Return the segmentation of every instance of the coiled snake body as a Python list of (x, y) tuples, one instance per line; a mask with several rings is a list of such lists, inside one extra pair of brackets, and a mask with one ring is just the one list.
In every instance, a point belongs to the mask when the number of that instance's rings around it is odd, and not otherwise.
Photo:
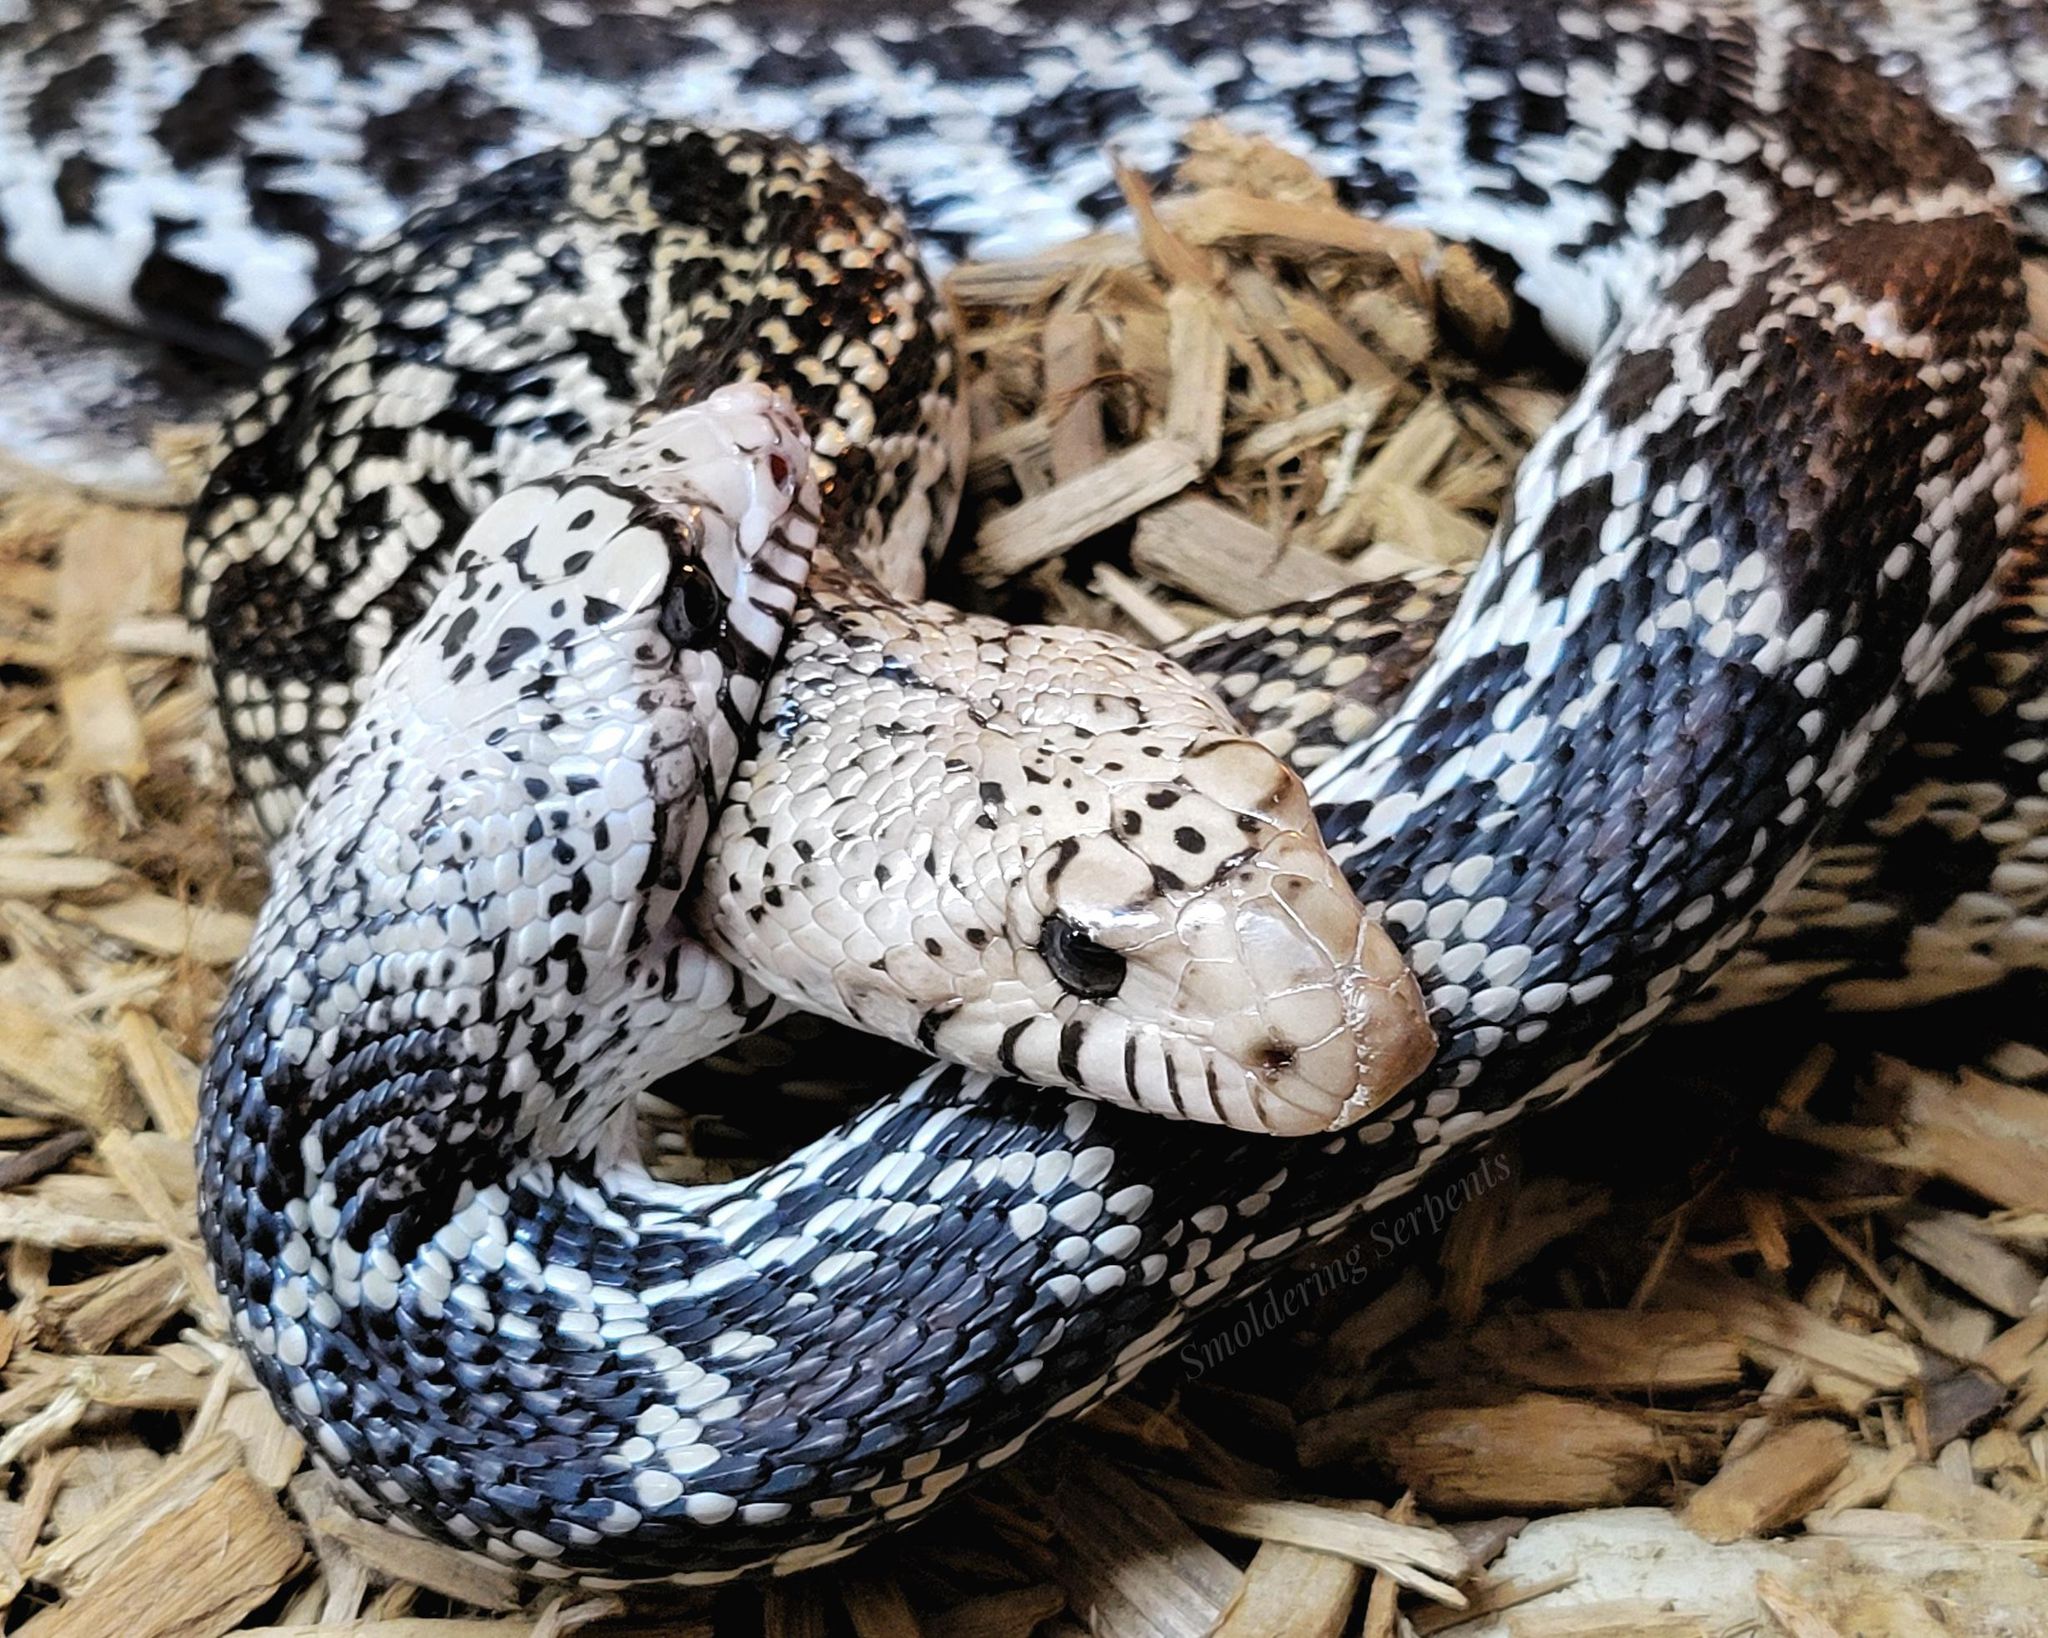
[[(1592, 353), (1584, 386), (1517, 480), (1513, 509), (1419, 679), (1372, 734), (1323, 754), (1309, 784), (1323, 833), (1360, 900), (1382, 912), (1423, 982), (1439, 1049), (1410, 1091), (1336, 1135), (1285, 1142), (1169, 1123), (944, 1067), (756, 1178), (711, 1191), (665, 1189), (623, 1162), (616, 1134), (522, 1104), (482, 1123), (450, 1074), (458, 1028), (539, 1088), (562, 1061), (597, 1079), (638, 1052), (630, 1030), (564, 1054), (565, 1030), (533, 1011), (388, 1038), (385, 1004), (359, 1046), (314, 1028), (349, 1008), (245, 968), (210, 1066), (202, 1183), (209, 1247), (260, 1375), (368, 1506), (547, 1574), (719, 1576), (823, 1561), (1013, 1452), (1034, 1428), (1115, 1388), (1213, 1305), (1524, 1112), (1568, 1093), (1700, 986), (1797, 875), (1976, 613), (2015, 512), (2018, 258), (1991, 168), (1966, 139), (1796, 7), (1314, 3), (1089, 10), (960, 6), (839, 30), (797, 8), (637, 8), (376, 8), (258, 0), (222, 10), (17, 26), (0, 59), (41, 88), (11, 140), (41, 168), (2, 194), (10, 258), (72, 298), (225, 341), (277, 332), (330, 246), (391, 224), (402, 166), (377, 172), (376, 136), (442, 116), (465, 169), (633, 109), (784, 124), (842, 148), (932, 230), (989, 244), (1062, 232), (1107, 205), (1098, 141), (1159, 164), (1175, 127), (1217, 108), (1314, 150), (1353, 193), (1513, 253), (1540, 308)], [(518, 466), (494, 416), (569, 446), (616, 425), (651, 387), (605, 338), (558, 326), (559, 357), (523, 361), (511, 409), (415, 372), (400, 385), (433, 401), (409, 428), (322, 427), (414, 490), (378, 527), (466, 519)], [(247, 494), (216, 493), (217, 539), (300, 481), (261, 413), (230, 435), (256, 467)], [(374, 611), (410, 558), (374, 552), (347, 572), (347, 630), (380, 652), (398, 622)], [(394, 327), (505, 308), (487, 279), (446, 299), (432, 280), (383, 289)], [(404, 954), (343, 881), (335, 976)], [(347, 325), (349, 296), (325, 307), (330, 381), (395, 367)], [(1950, 44), (1958, 22), (1904, 8), (1865, 21), (1897, 70), (1915, 39)], [(348, 1060), (329, 1122), (309, 1122), (289, 1070), (338, 1045)], [(2030, 103), (1978, 135), (2024, 192)], [(331, 786), (300, 821), (309, 854), (348, 857)], [(246, 726), (303, 733), (336, 703), (303, 694)], [(2036, 13), (2018, 5), (1971, 15), (1980, 34), (2030, 45)], [(692, 678), (699, 700), (761, 669), (737, 652)], [(786, 756), (771, 676), (755, 781)], [(502, 477), (434, 464), (432, 438), (480, 449)], [(154, 179), (117, 163), (147, 127), (167, 161)], [(357, 504), (346, 482), (304, 496), (310, 517)], [(1998, 92), (1930, 57), (1928, 81)], [(578, 292), (605, 288), (589, 265), (555, 270)], [(619, 297), (645, 316), (660, 278)], [(690, 752), (716, 778), (722, 738)]]

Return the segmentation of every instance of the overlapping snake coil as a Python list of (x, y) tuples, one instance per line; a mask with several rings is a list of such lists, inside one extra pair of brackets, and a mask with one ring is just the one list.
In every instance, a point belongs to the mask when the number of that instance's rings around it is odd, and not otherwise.
[[(1579, 396), (1523, 467), (1507, 519), (1424, 672), (1376, 733), (1321, 760), (1310, 781), (1324, 837), (1422, 977), (1440, 1048), (1409, 1092), (1336, 1136), (1287, 1142), (1159, 1121), (944, 1067), (756, 1178), (703, 1192), (655, 1186), (574, 1120), (542, 1132), (492, 1103), (565, 1063), (596, 1084), (632, 1046), (564, 1053), (575, 940), (533, 973), (508, 960), (526, 926), (477, 922), (482, 1035), (349, 1033), (358, 976), (400, 956), (393, 922), (342, 895), (331, 973), (243, 974), (209, 1072), (202, 1177), (208, 1245), (259, 1375), (367, 1506), (546, 1574), (719, 1576), (817, 1563), (910, 1516), (1130, 1376), (1206, 1311), (1523, 1113), (1564, 1096), (1698, 988), (1805, 866), (1979, 610), (2016, 507), (2019, 262), (1998, 183), (2031, 200), (2041, 17), (2032, 5), (1869, 10), (1852, 37), (1794, 5), (1382, 3), (927, 6), (837, 29), (808, 6), (421, 5), (403, 14), (332, 0), (243, 0), (217, 9), (66, 7), (3, 26), (6, 255), (57, 294), (200, 339), (259, 351), (357, 238), (392, 227), (415, 192), (628, 114), (744, 120), (831, 143), (943, 245), (1041, 242), (1112, 208), (1101, 143), (1158, 166), (1186, 121), (1217, 110), (1314, 152), (1352, 196), (1513, 254), (1531, 300), (1591, 357)], [(332, 649), (263, 653), (261, 620), (222, 655), (230, 728), (282, 757), (339, 727), (349, 689), (421, 601), (419, 559), (514, 479), (613, 429), (711, 325), (739, 370), (802, 378), (828, 366), (808, 323), (890, 330), (839, 342), (825, 514), (899, 494), (863, 398), (943, 351), (741, 254), (693, 285), (687, 249), (758, 231), (748, 143), (695, 137), (694, 166), (639, 165), (640, 135), (582, 188), (573, 153), (541, 158), (441, 210), (434, 231), (500, 245), (473, 258), (408, 238), (316, 310), (292, 343), (314, 386), (277, 385), (233, 432), (242, 474), (210, 497), (200, 540), (268, 539), (278, 583), (325, 599)], [(1194, 651), (1213, 670), (1283, 666), (1343, 627), (1335, 610), (1303, 613)], [(627, 227), (593, 255), (550, 260), (539, 225), (593, 210)], [(612, 319), (534, 328), (494, 368), (463, 349), (547, 303)], [(755, 781), (796, 743), (770, 675)], [(292, 560), (291, 516), (359, 547), (329, 563)], [(331, 857), (347, 848), (327, 790), (305, 823)], [(296, 1085), (295, 1069), (340, 1052), (342, 1084)], [(1977, 146), (1866, 55), (1969, 125)], [(200, 553), (200, 585), (242, 566)]]

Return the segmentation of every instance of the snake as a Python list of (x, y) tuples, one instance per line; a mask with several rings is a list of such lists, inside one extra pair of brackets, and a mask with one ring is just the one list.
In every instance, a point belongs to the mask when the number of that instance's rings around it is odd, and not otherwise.
[[(658, 1026), (586, 1029), (600, 1013), (527, 971), (511, 1016), (407, 1027), (437, 1000), (364, 999), (356, 978), (408, 968), (402, 920), (365, 900), (351, 802), (411, 764), (392, 738), (427, 731), (381, 688), (352, 704), (221, 667), (229, 729), (275, 747), (253, 790), (289, 786), (294, 742), (324, 732), (368, 760), (330, 760), (313, 777), (278, 857), (277, 916), (334, 933), (331, 973), (260, 952), (238, 974), (204, 1080), (202, 1229), (247, 1355), (286, 1417), (365, 1510), (545, 1578), (714, 1580), (828, 1563), (936, 1503), (1114, 1390), (1223, 1304), (1512, 1123), (1575, 1092), (1702, 988), (1794, 889), (1993, 597), (1992, 578), (2016, 524), (2024, 312), (2012, 207), (2037, 208), (2038, 8), (1277, 0), (1264, 5), (975, 0), (884, 8), (852, 25), (795, 2), (741, 6), (79, 2), (6, 18), (7, 259), (31, 282), (77, 306), (253, 362), (278, 341), (359, 404), (428, 403), (418, 422), (382, 438), (367, 407), (281, 437), (297, 388), (275, 374), (227, 432), (244, 487), (210, 491), (195, 528), (195, 579), (236, 560), (207, 550), (273, 505), (311, 518), (347, 510), (328, 454), (407, 503), (377, 525), (363, 559), (294, 569), (326, 575), (372, 679), (408, 662), (490, 665), (438, 617), (511, 570), (569, 573), (558, 529), (615, 502), (616, 552), (667, 566), (556, 651), (626, 643), (627, 676), (589, 731), (632, 733), (620, 699), (665, 687), (676, 752), (670, 795), (626, 792), (651, 826), (704, 823), (708, 895), (727, 830), (807, 756), (806, 711), (782, 706), (806, 665), (827, 690), (843, 650), (816, 661), (742, 644), (718, 621), (677, 691), (677, 576), (733, 597), (817, 527), (803, 590), (766, 596), (762, 622), (834, 600), (846, 619), (916, 593), (839, 562), (893, 538), (871, 509), (930, 485), (901, 537), (934, 537), (948, 505), (926, 463), (897, 481), (857, 414), (797, 429), (771, 401), (706, 394), (661, 404), (616, 325), (551, 330), (505, 380), (450, 394), (452, 315), (516, 329), (535, 278), (572, 308), (596, 293), (637, 333), (673, 289), (654, 191), (633, 156), (670, 126), (726, 118), (825, 144), (892, 199), (937, 256), (1025, 249), (1106, 219), (1117, 208), (1105, 147), (1158, 171), (1176, 131), (1216, 111), (1309, 153), (1346, 198), (1508, 254), (1522, 291), (1587, 372), (1517, 476), (1508, 513), (1418, 667), (1374, 722), (1327, 738), (1298, 709), (1265, 727), (1313, 751), (1304, 788), (1329, 856), (1420, 980), (1435, 1047), (1425, 1068), (1375, 1106), (1294, 1136), (1171, 1119), (949, 1061), (881, 1097), (829, 1135), (729, 1185), (677, 1188), (634, 1164), (621, 1123), (543, 1093), (572, 1062), (577, 1086), (665, 1052)], [(783, 384), (826, 370), (822, 343), (776, 339), (821, 301), (866, 347), (848, 373), (889, 375), (875, 341), (901, 314), (802, 288), (730, 242), (762, 213), (722, 208), (769, 140), (699, 131), (681, 238), (724, 266), (754, 338), (708, 362)], [(421, 192), (447, 192), (416, 220), (550, 250), (534, 216), (570, 193), (579, 154), (640, 226), (591, 260), (488, 259), (467, 285), (416, 226), (400, 229)], [(1188, 649), (1229, 692), (1233, 677), (1325, 672), (1386, 621), (1355, 600), (1285, 612)], [(466, 931), (484, 970), (518, 950), (624, 1000), (649, 946), (556, 942), (511, 881), (489, 927), (457, 898), (434, 924)], [(413, 559), (389, 538), (426, 519), (499, 555), (444, 556), (423, 625), (402, 634), (377, 610)], [(643, 460), (651, 430), (718, 445), (718, 471), (682, 503)], [(679, 891), (679, 843), (649, 842), (624, 920), (651, 929)], [(945, 614), (875, 666), (901, 700), (925, 692), (920, 645), (948, 647)], [(872, 292), (875, 252), (829, 230), (790, 253), (841, 256), (847, 286)], [(345, 1062), (326, 1120), (309, 1120), (294, 1065)], [(570, 825), (547, 837), (552, 786), (526, 812), (537, 844), (577, 857), (601, 843)], [(489, 461), (490, 482), (438, 466), (422, 433)], [(482, 1053), (512, 1107), (479, 1108), (463, 1075)], [(893, 752), (890, 722), (858, 722), (853, 762)], [(424, 326), (434, 343), (410, 360), (381, 342)]]

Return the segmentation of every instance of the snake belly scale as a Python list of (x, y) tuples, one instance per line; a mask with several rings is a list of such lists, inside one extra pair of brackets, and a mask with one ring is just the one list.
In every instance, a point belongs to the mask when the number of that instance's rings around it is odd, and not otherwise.
[[(1107, 135), (1157, 165), (1175, 125), (1219, 108), (1311, 150), (1359, 197), (1509, 251), (1551, 325), (1591, 355), (1579, 395), (1518, 476), (1513, 508), (1419, 678), (1373, 733), (1323, 759), (1309, 782), (1319, 822), (1358, 897), (1386, 917), (1422, 981), (1440, 1047), (1411, 1090), (1341, 1133), (1286, 1143), (1151, 1119), (946, 1066), (754, 1179), (704, 1192), (657, 1186), (602, 1142), (553, 1150), (461, 1196), (435, 1235), (450, 1272), (383, 1239), (376, 1170), (308, 1157), (337, 1190), (316, 1217), (295, 1179), (265, 1174), (263, 1065), (297, 1021), (287, 998), (230, 1019), (210, 1071), (202, 1179), (209, 1244), (264, 1380), (368, 1507), (547, 1575), (711, 1578), (822, 1562), (921, 1510), (1167, 1349), (1204, 1311), (1522, 1113), (1567, 1094), (1700, 985), (1797, 874), (1978, 609), (2014, 512), (2018, 258), (1992, 165), (1926, 104), (1857, 62), (1838, 25), (1790, 6), (1386, 4), (938, 7), (844, 30), (801, 7), (380, 8), (263, 2), (117, 22), (84, 5), (0, 57), (43, 89), (27, 175), (0, 195), (10, 259), (73, 300), (226, 341), (275, 335), (331, 248), (393, 225), (406, 192), (375, 154), (374, 64), (388, 58), (415, 104), (466, 112), (454, 165), (478, 167), (624, 113), (745, 115), (833, 142), (940, 236), (994, 247), (1067, 231), (1107, 205), (1104, 173), (1079, 154)], [(145, 54), (262, 107), (200, 148)], [(316, 1304), (271, 1253), (297, 1212), (353, 1286)], [(1883, 49), (1956, 37), (1906, 6), (1868, 22)], [(272, 143), (289, 113), (336, 139), (281, 170)], [(141, 174), (108, 136), (153, 121), (163, 175)], [(2028, 159), (2005, 126), (1986, 131), (2002, 176), (2024, 189)], [(412, 1103), (385, 1137), (428, 1148), (427, 1102)], [(1986, 7), (2004, 38), (2034, 28), (2032, 7)], [(276, 278), (230, 277), (256, 243)]]

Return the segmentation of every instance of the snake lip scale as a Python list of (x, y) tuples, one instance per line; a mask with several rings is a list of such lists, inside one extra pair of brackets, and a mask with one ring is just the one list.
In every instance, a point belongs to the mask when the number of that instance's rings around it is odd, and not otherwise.
[[(756, 681), (762, 735), (718, 812), (792, 788), (808, 713), (936, 693), (887, 633), (938, 659), (972, 627), (910, 600), (956, 492), (942, 425), (957, 400), (943, 315), (901, 226), (805, 143), (827, 142), (945, 250), (1015, 248), (1077, 230), (1110, 206), (1103, 139), (1156, 169), (1189, 118), (1219, 110), (1314, 154), (1348, 197), (1506, 251), (1545, 321), (1588, 359), (1579, 394), (1517, 475), (1512, 507), (1420, 674), (1371, 732), (1324, 747), (1306, 789), (1348, 886), (1414, 966), (1438, 1048), (1409, 1088), (1340, 1131), (1289, 1141), (1167, 1121), (947, 1064), (752, 1179), (700, 1191), (650, 1181), (603, 1091), (663, 1034), (585, 1029), (555, 978), (591, 953), (575, 939), (507, 976), (509, 1010), (368, 1039), (302, 1103), (286, 1072), (342, 1042), (315, 1025), (442, 1003), (362, 998), (355, 977), (407, 965), (379, 903), (413, 879), (350, 854), (349, 802), (375, 803), (383, 759), (318, 790), (297, 844), (337, 873), (299, 922), (335, 930), (299, 991), (239, 984), (207, 1067), (200, 1150), (204, 1238), (257, 1375), (362, 1507), (548, 1577), (713, 1579), (820, 1564), (915, 1516), (1168, 1350), (1205, 1313), (1522, 1115), (1571, 1093), (1697, 991), (1805, 868), (1976, 617), (2015, 515), (2021, 285), (2004, 184), (2034, 216), (2034, 6), (1809, 8), (1770, 0), (1543, 6), (1456, 0), (885, 6), (853, 28), (802, 5), (427, 2), (397, 14), (338, 0), (238, 0), (231, 6), (0, 10), (0, 215), (9, 259), (47, 290), (110, 315), (255, 354), (330, 280), (245, 409), (193, 530), (194, 608), (212, 627), (230, 736), (276, 819), (337, 740), (427, 732), (409, 716), (348, 726), (361, 682), (394, 654), (466, 658), (399, 634), (443, 593), (464, 527), (622, 476), (639, 417), (702, 414), (667, 366), (681, 357), (782, 388), (801, 414), (820, 536), (780, 660), (716, 644), (658, 765), (699, 769), (695, 800), (639, 802), (653, 826), (705, 809)], [(747, 1027), (773, 1008), (758, 979), (651, 917), (655, 1006), (691, 1003), (690, 1029)], [(540, 937), (541, 885), (506, 879), (490, 917), (438, 906), (484, 965)], [(1114, 970), (1071, 932), (1030, 944), (1084, 1001)], [(1274, 649), (1342, 637), (1334, 604), (1265, 622)], [(1246, 669), (1261, 632), (1238, 628), (1187, 657)], [(691, 836), (639, 837), (659, 896)], [(423, 171), (472, 180), (383, 241), (416, 207)], [(688, 127), (738, 115), (795, 141)], [(710, 506), (704, 567), (735, 557)], [(912, 850), (894, 888), (937, 882)], [(1114, 757), (1100, 734), (1057, 754)]]

